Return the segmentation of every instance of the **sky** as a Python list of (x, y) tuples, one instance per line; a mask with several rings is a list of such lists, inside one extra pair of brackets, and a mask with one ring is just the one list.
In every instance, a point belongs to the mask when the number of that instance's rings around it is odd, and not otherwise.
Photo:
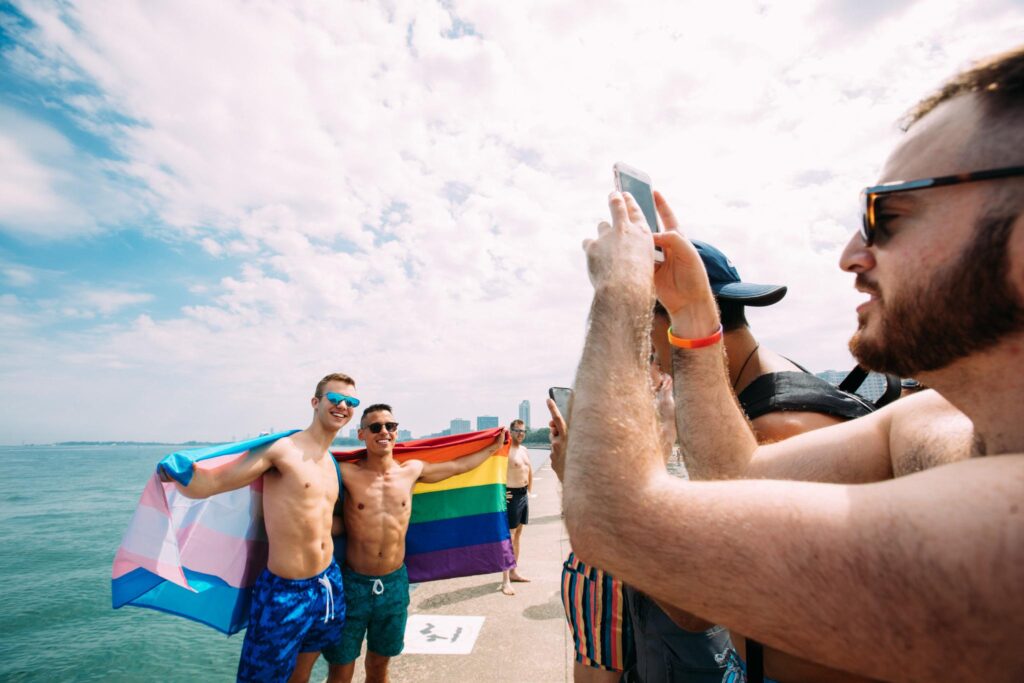
[(972, 61), (1019, 44), (1024, 32), (1023, 0), (824, 0), (817, 2), (468, 1), (318, 2), (75, 2), (0, 2), (0, 444), (90, 440), (223, 440), (309, 424), (312, 389), (321, 376), (338, 370), (354, 377), (362, 401), (391, 403), (401, 425), (418, 435), (442, 430), (454, 419), (496, 414), (506, 424), (528, 398), (535, 427), (543, 425), (547, 387), (572, 385), (592, 294), (580, 245), (606, 217), (614, 161), (644, 169), (673, 206), (687, 234), (725, 250), (746, 281), (788, 285), (783, 302), (747, 315), (760, 342), (816, 371), (853, 366), (846, 347), (861, 299), (837, 261), (858, 220), (857, 191), (873, 182), (901, 133), (897, 122), (916, 101)]

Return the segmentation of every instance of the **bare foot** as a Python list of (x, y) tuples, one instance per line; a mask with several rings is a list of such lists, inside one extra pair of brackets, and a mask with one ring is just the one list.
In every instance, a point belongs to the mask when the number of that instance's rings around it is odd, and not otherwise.
[(503, 594), (511, 596), (515, 595), (515, 591), (510, 584), (502, 583), (499, 589)]
[(526, 583), (530, 582), (530, 580), (515, 573), (510, 573), (510, 580), (513, 582), (517, 582)]

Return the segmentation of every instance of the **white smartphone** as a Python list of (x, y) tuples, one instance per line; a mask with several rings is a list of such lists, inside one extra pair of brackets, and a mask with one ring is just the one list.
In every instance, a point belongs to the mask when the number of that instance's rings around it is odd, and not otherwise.
[[(616, 189), (620, 192), (628, 192), (634, 197), (640, 208), (652, 233), (660, 231), (651, 182), (649, 175), (639, 170), (617, 161), (613, 166), (613, 171)], [(660, 248), (656, 248), (655, 258), (656, 262), (664, 262), (664, 254)]]

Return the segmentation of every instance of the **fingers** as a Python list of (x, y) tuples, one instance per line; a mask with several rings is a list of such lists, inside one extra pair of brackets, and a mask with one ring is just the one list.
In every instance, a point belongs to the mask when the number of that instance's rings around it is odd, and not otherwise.
[(666, 258), (671, 254), (673, 250), (683, 248), (688, 239), (676, 228), (671, 231), (653, 233), (653, 239), (655, 246), (660, 247), (666, 252)]
[(678, 231), (679, 223), (668, 203), (660, 192), (654, 191), (654, 197), (656, 208), (666, 231)]
[[(627, 214), (631, 223), (646, 225), (646, 219), (634, 197), (629, 193), (624, 193), (624, 197), (627, 210)], [(647, 226), (655, 228), (658, 226)]]
[(546, 404), (553, 419), (557, 420), (562, 418), (561, 414), (554, 400), (550, 398), (546, 399)]
[(629, 220), (629, 215), (627, 205), (622, 192), (614, 192), (609, 195), (609, 207), (613, 225), (617, 226), (621, 226)]

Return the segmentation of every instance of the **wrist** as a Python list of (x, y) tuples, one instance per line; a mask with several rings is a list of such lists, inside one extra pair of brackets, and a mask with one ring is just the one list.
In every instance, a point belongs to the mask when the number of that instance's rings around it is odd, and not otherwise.
[(678, 337), (693, 339), (702, 339), (713, 335), (721, 329), (721, 323), (717, 307), (713, 300), (685, 306), (669, 313), (670, 325), (674, 335)]

